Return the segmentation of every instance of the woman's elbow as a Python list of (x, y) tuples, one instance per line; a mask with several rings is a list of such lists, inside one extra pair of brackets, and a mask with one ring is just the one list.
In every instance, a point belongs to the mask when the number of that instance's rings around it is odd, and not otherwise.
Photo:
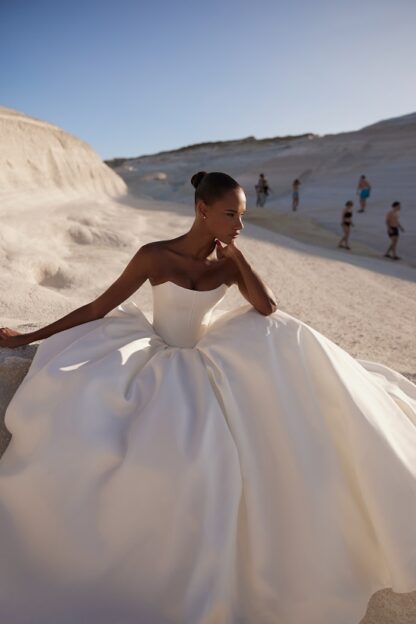
[(278, 307), (277, 303), (273, 300), (268, 300), (270, 301), (258, 308), (256, 308), (258, 312), (264, 316), (268, 316), (277, 311)]

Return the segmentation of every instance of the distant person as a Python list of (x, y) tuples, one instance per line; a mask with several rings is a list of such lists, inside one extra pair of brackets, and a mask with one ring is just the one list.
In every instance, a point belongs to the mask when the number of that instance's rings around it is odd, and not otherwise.
[(350, 229), (353, 225), (352, 221), (353, 209), (353, 201), (347, 201), (344, 208), (342, 213), (341, 224), (344, 234), (339, 243), (337, 247), (343, 247), (349, 250), (351, 249), (349, 245), (349, 241)]
[(264, 207), (270, 189), (266, 178), (263, 173), (260, 173), (258, 181), (255, 187), (256, 193), (256, 207)]
[(365, 211), (367, 199), (369, 198), (371, 191), (371, 186), (367, 179), (365, 175), (361, 175), (357, 187), (357, 193), (360, 199), (360, 208), (357, 212), (362, 213)]
[(387, 233), (390, 238), (391, 242), (389, 247), (387, 251), (383, 256), (396, 260), (402, 259), (397, 255), (396, 249), (398, 241), (399, 235), (399, 228), (403, 233), (405, 230), (400, 224), (398, 216), (401, 206), (400, 202), (395, 201), (386, 216)]
[(297, 179), (295, 179), (292, 184), (292, 211), (296, 211), (298, 207), (299, 203), (299, 188), (301, 184), (301, 182)]

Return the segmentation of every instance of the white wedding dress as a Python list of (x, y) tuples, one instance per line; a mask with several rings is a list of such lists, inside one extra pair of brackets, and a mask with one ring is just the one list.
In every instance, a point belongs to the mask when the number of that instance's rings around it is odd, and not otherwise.
[(226, 285), (209, 291), (191, 291), (169, 282), (154, 287), (153, 326), (133, 303), (124, 304), (105, 317), (54, 335), (41, 344), (29, 371), (7, 410), (5, 422), (13, 437), (0, 463), (0, 618), (6, 624), (359, 624), (372, 593), (386, 586), (400, 593), (416, 589), (416, 385), (383, 365), (355, 359), (317, 331), (281, 310), (265, 318), (248, 305), (213, 319), (213, 309), (224, 296)]

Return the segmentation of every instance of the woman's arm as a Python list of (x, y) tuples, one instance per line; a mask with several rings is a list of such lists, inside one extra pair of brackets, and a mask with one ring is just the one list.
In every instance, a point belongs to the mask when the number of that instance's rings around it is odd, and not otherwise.
[[(277, 310), (277, 303), (274, 294), (271, 290), (262, 280), (252, 268), (240, 250), (232, 242), (225, 247), (221, 247), (221, 251), (222, 255), (232, 259), (236, 266), (236, 282), (241, 293), (247, 300), (260, 314), (269, 315)], [(218, 240), (216, 245), (221, 246)]]
[(145, 245), (135, 255), (118, 278), (106, 291), (93, 301), (75, 310), (58, 320), (36, 331), (25, 334), (19, 334), (8, 328), (0, 328), (0, 346), (12, 348), (24, 345), (44, 339), (54, 334), (84, 323), (104, 317), (110, 311), (119, 305), (129, 297), (148, 279), (150, 267), (151, 246)]

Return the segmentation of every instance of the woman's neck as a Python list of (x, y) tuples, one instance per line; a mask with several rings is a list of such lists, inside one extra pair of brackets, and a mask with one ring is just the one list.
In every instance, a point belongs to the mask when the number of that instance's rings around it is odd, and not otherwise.
[(215, 239), (212, 235), (208, 233), (195, 221), (189, 231), (181, 237), (179, 245), (181, 253), (189, 256), (196, 260), (201, 260), (212, 259), (208, 257), (211, 256), (215, 249), (216, 245)]

